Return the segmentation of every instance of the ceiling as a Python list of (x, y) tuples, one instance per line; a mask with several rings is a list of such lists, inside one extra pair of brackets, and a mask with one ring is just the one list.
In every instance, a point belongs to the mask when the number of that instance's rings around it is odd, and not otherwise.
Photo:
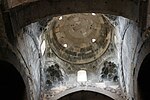
[(52, 49), (58, 57), (68, 62), (76, 64), (81, 64), (90, 62), (97, 59), (98, 58), (105, 52), (108, 47), (111, 40), (112, 33), (113, 29), (113, 27), (105, 16), (100, 14), (90, 13), (80, 13), (78, 14), (71, 14), (62, 16), (54, 17), (49, 23), (47, 27), (49, 27), (48, 33), (50, 36), (50, 44)]

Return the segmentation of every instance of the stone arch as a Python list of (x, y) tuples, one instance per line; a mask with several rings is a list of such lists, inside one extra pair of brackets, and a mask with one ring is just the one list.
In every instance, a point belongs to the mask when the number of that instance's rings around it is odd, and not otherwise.
[(137, 80), (138, 90), (140, 100), (146, 100), (150, 99), (149, 92), (149, 88), (150, 90), (149, 85), (150, 83), (149, 78), (149, 74), (150, 66), (149, 68), (150, 62), (150, 52), (144, 59), (142, 63), (139, 71)]
[(1, 80), (0, 85), (1, 98), (5, 98), (5, 100), (11, 100), (9, 99), (18, 100), (27, 100), (27, 94), (26, 87), (21, 75), (20, 74), (14, 66), (8, 62), (0, 60), (0, 68), (1, 68), (0, 72), (0, 76)]
[(115, 100), (107, 96), (96, 92), (88, 91), (76, 91), (78, 92), (74, 92), (70, 94), (66, 95), (58, 100), (67, 100), (68, 98), (72, 100), (76, 100), (74, 99), (80, 100), (84, 100), (82, 99), (89, 100), (94, 100), (92, 99), (97, 100), (101, 99), (104, 100)]
[[(9, 10), (12, 23), (16, 23), (13, 27), (14, 31), (16, 31), (21, 28), (29, 24), (37, 21), (42, 18), (49, 16), (53, 17), (54, 16), (58, 16), (67, 14), (78, 13), (97, 13), (110, 14), (114, 15), (123, 16), (127, 18), (132, 19), (135, 21), (139, 19), (138, 13), (139, 7), (138, 8), (139, 1), (130, 1), (132, 0), (125, 1), (117, 0), (116, 2), (110, 1), (109, 2), (102, 0), (93, 0), (95, 1), (87, 0), (73, 1), (69, 1), (63, 0), (59, 1), (51, 0), (53, 1), (43, 0), (30, 0), (26, 1), (18, 2), (18, 4), (12, 3), (17, 1), (15, 0), (11, 0), (11, 2), (8, 0), (8, 4), (7, 5), (7, 0), (3, 3), (5, 4), (6, 2), (7, 6), (6, 8), (4, 5), (4, 9)], [(117, 4), (118, 4), (116, 8), (116, 6), (113, 6)], [(37, 11), (38, 9), (38, 13)]]
[(21, 56), (18, 52), (18, 51), (13, 49), (10, 45), (10, 44), (5, 41), (1, 40), (0, 41), (1, 42), (4, 44), (0, 46), (0, 52), (1, 50), (0, 55), (0, 61), (5, 62), (8, 64), (9, 64), (14, 67), (14, 68), (18, 73), (22, 79), (26, 88), (26, 91), (27, 99), (30, 100), (32, 96), (31, 96), (30, 92), (31, 93), (29, 82), (28, 79), (29, 81), (29, 76), (28, 76), (30, 72), (29, 71), (26, 66), (25, 63), (21, 57)]
[(134, 70), (133, 71), (133, 90), (134, 94), (133, 92), (135, 100), (142, 100), (140, 98), (140, 94), (138, 86), (138, 78), (140, 70), (142, 66), (142, 64), (146, 58), (150, 53), (150, 44), (149, 46), (150, 42), (148, 39), (147, 41), (146, 41), (142, 44), (141, 48), (137, 57), (137, 61), (135, 62), (137, 62)]
[(61, 98), (65, 96), (76, 92), (85, 91), (93, 92), (98, 93), (101, 95), (103, 95), (112, 99), (113, 100), (126, 100), (124, 99), (120, 96), (119, 96), (116, 94), (106, 90), (100, 88), (88, 87), (75, 87), (77, 88), (70, 89), (62, 92), (58, 94), (51, 98), (49, 99), (52, 100), (61, 100)]

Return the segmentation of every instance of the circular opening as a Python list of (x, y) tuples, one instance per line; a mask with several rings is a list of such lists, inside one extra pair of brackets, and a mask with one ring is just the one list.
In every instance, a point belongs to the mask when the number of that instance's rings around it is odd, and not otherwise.
[(64, 47), (66, 48), (68, 45), (67, 44), (63, 44)]
[(113, 100), (113, 99), (109, 97), (99, 93), (88, 91), (77, 91), (79, 92), (75, 92), (67, 95), (57, 100)]
[(0, 61), (0, 80), (1, 78), (0, 87), (0, 97), (4, 99), (5, 100), (27, 100), (26, 92), (25, 89), (25, 85), (22, 78), (20, 74), (15, 68), (14, 66), (6, 62), (2, 61)]
[(140, 100), (150, 100), (150, 91), (149, 93), (150, 87), (149, 88), (150, 83), (149, 79), (150, 71), (150, 54), (148, 54), (144, 60), (140, 68), (138, 76), (138, 88), (140, 96), (140, 98), (139, 96)]
[(96, 42), (96, 39), (92, 39), (92, 42)]

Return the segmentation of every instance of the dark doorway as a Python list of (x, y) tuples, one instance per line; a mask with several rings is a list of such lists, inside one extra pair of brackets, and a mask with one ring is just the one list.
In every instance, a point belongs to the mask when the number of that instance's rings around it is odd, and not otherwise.
[(139, 71), (138, 78), (138, 88), (140, 95), (141, 100), (150, 100), (150, 54), (148, 54), (142, 63), (142, 64)]
[(87, 91), (77, 91), (79, 92), (75, 92), (67, 95), (59, 99), (60, 100), (113, 100), (113, 99), (109, 97), (99, 93)]
[(0, 61), (0, 100), (27, 100), (25, 95), (26, 95), (25, 89), (25, 85), (22, 78), (20, 74), (15, 68), (14, 66), (9, 63), (2, 61)]

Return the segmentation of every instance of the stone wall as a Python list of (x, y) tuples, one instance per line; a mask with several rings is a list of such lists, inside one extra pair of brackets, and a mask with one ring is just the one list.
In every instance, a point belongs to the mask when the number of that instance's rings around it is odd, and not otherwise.
[(16, 40), (14, 37), (13, 41), (15, 42), (10, 42), (9, 38), (10, 39), (9, 37), (8, 39), (8, 34), (13, 34), (11, 33), (6, 33), (6, 28), (3, 18), (3, 14), (1, 12), (1, 8), (0, 10), (0, 60), (2, 61), (6, 61), (6, 62), (11, 64), (17, 69), (20, 74), (21, 75), (26, 87), (26, 91), (28, 99), (29, 100), (30, 100), (30, 97), (31, 99), (33, 95), (31, 94), (33, 90), (31, 89), (31, 85), (28, 84), (30, 84), (29, 81), (30, 79), (33, 80), (29, 77), (31, 77), (29, 73), (30, 73), (30, 71), (26, 65), (26, 63), (23, 58), (22, 55), (17, 48), (15, 44), (14, 46)]
[(139, 30), (140, 30), (137, 24), (137, 23), (134, 22), (130, 20), (120, 17), (119, 20), (119, 24), (120, 28), (119, 29), (119, 33), (121, 36), (121, 42), (120, 55), (121, 53), (120, 59), (122, 68), (121, 69), (122, 75), (120, 75), (122, 78), (122, 87), (125, 94), (129, 99), (130, 97), (130, 99), (134, 97), (133, 94), (133, 75), (135, 66), (137, 62), (136, 63), (137, 55), (138, 55), (137, 52), (139, 48), (139, 44), (141, 44), (142, 40), (141, 41), (141, 37), (140, 33), (141, 34)]
[(40, 26), (41, 27), (39, 23), (38, 22), (27, 26), (21, 30), (22, 31), (18, 34), (17, 39), (17, 48), (21, 54), (23, 58), (26, 63), (26, 66), (28, 66), (28, 70), (30, 71), (30, 78), (29, 80), (31, 84), (30, 84), (31, 86), (30, 87), (33, 91), (32, 96), (33, 94), (33, 100), (37, 100), (39, 99), (40, 91), (40, 72), (41, 62), (41, 58), (40, 58), (41, 56), (40, 45), (42, 41), (40, 39), (40, 35), (42, 30), (40, 30)]

